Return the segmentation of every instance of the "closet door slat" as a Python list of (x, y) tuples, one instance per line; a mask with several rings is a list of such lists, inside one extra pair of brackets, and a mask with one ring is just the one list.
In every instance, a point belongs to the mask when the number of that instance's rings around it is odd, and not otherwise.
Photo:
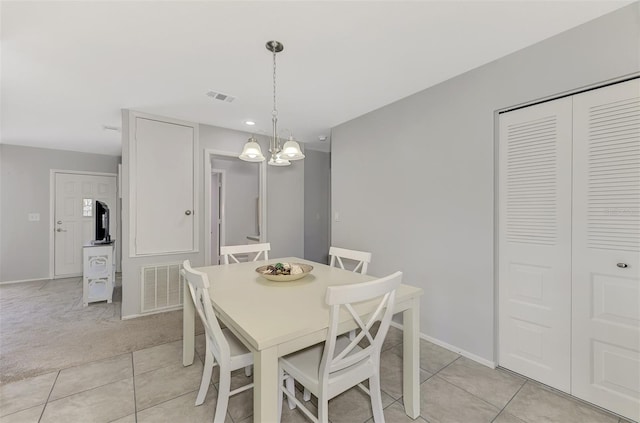
[(506, 113), (500, 116), (499, 216), (499, 364), (568, 393), (570, 388), (570, 254), (571, 214), (570, 210), (571, 168), (571, 99), (567, 98)]
[(634, 420), (640, 420), (640, 82), (636, 79), (574, 96), (573, 179), (572, 294), (572, 394)]

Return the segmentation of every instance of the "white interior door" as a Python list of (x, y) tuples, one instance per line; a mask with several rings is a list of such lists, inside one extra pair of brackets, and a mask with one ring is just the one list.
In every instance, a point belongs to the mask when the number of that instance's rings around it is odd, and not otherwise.
[(58, 278), (63, 277), (82, 275), (82, 245), (94, 239), (95, 229), (94, 213), (95, 200), (104, 201), (110, 208), (110, 231), (112, 235), (117, 233), (116, 186), (116, 176), (104, 176), (70, 173), (55, 173), (54, 224), (54, 277)]
[(637, 79), (574, 96), (574, 138), (573, 147), (574, 165), (573, 196), (573, 335), (572, 394), (632, 419), (640, 421), (640, 83)]
[(197, 251), (197, 244), (195, 208), (195, 179), (194, 156), (197, 138), (194, 127), (189, 125), (162, 121), (136, 116), (131, 154), (132, 160), (130, 171), (131, 195), (131, 225), (133, 232), (130, 249), (132, 255), (174, 254)]
[(570, 391), (571, 235), (571, 97), (502, 114), (499, 119), (500, 140), (499, 175), (499, 360), (500, 365), (566, 392)]
[(222, 222), (224, 200), (222, 182), (224, 174), (219, 171), (215, 171), (211, 173), (211, 218), (211, 236), (210, 240), (211, 244), (211, 264), (220, 264), (220, 252), (221, 238), (223, 231), (223, 220)]

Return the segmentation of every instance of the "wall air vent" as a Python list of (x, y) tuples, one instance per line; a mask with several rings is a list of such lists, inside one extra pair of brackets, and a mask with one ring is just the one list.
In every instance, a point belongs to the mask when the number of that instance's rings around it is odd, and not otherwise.
[(236, 97), (216, 91), (210, 90), (205, 94), (208, 96), (216, 100), (222, 101), (230, 103), (234, 101)]
[(141, 298), (142, 300), (141, 309), (143, 313), (147, 313), (180, 308), (183, 303), (183, 289), (184, 279), (180, 274), (182, 263), (177, 262), (173, 263), (165, 263), (154, 265), (148, 265), (141, 268)]

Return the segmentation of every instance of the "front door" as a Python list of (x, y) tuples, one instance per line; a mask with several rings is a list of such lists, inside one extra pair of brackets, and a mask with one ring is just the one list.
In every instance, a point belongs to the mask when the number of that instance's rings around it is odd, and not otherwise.
[(113, 239), (117, 233), (116, 204), (116, 176), (107, 176), (57, 172), (55, 176), (54, 245), (54, 278), (77, 276), (82, 274), (82, 246), (95, 238), (95, 200), (105, 201), (110, 210), (110, 230)]

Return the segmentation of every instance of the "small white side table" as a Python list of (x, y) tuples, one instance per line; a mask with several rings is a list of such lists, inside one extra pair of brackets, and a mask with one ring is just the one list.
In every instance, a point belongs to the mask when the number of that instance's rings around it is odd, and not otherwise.
[(111, 304), (115, 280), (115, 239), (109, 244), (88, 244), (83, 246), (83, 304), (86, 308), (90, 302), (106, 301)]

